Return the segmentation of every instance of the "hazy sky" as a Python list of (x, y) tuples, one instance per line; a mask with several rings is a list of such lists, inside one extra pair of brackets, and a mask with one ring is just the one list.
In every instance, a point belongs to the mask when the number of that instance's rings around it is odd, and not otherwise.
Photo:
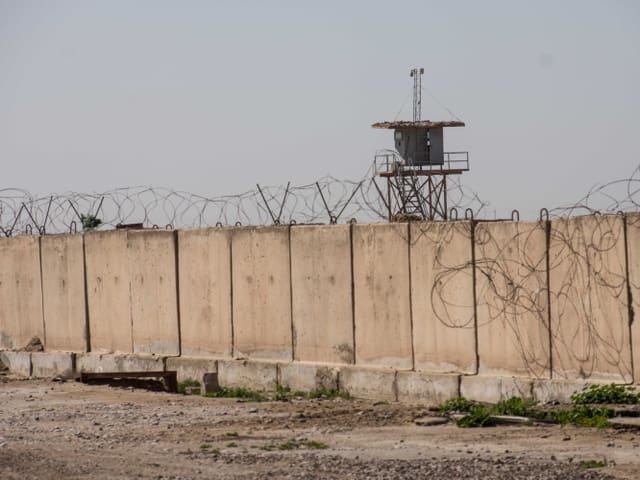
[[(46, 1), (0, 0), (0, 188), (15, 187), (42, 194), (71, 190), (92, 192), (133, 185), (158, 185), (213, 196), (238, 193), (260, 184), (309, 183), (326, 174), (355, 180), (363, 177), (377, 149), (393, 147), (392, 132), (370, 129), (373, 122), (411, 118), (411, 67), (425, 67), (424, 86), (467, 124), (466, 128), (445, 131), (445, 150), (469, 150), (471, 169), (461, 180), (501, 213), (517, 208), (529, 213), (577, 200), (595, 183), (629, 176), (640, 160), (640, 2), (636, 1), (254, 1)], [(450, 114), (424, 94), (424, 119), (449, 120)]]

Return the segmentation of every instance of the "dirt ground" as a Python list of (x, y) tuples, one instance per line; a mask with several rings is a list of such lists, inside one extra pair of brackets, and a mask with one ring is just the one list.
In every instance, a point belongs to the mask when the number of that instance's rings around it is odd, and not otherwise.
[[(461, 429), (450, 423), (432, 426), (417, 426), (414, 419), (435, 414), (420, 406), (345, 399), (256, 402), (177, 395), (138, 388), (108, 385), (84, 385), (74, 381), (20, 380), (5, 377), (0, 385), (0, 479), (140, 478), (159, 479), (225, 478), (236, 479), (281, 478), (302, 479), (406, 478), (517, 479), (640, 479), (640, 430), (578, 428), (570, 426), (505, 426), (477, 429)], [(603, 468), (586, 468), (580, 463), (591, 460), (608, 462)]]

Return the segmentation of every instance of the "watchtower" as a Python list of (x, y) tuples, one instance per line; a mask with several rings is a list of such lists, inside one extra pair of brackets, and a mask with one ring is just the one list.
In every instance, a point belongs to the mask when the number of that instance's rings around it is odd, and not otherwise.
[(421, 120), (421, 78), (424, 72), (423, 68), (415, 68), (410, 71), (414, 81), (413, 96), (413, 121), (399, 121), (375, 123), (372, 128), (394, 129), (395, 150), (379, 154), (375, 156), (376, 174), (387, 180), (387, 192), (386, 199), (389, 221), (426, 220), (446, 220), (448, 216), (447, 193), (447, 176), (456, 175), (469, 170), (468, 152), (445, 152), (444, 147), (444, 127), (465, 127), (464, 121), (441, 121)]

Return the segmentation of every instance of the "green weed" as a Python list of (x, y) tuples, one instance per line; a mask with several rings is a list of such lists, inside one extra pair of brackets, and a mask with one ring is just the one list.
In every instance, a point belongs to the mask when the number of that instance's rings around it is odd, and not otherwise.
[(581, 467), (585, 469), (597, 468), (601, 468), (607, 466), (607, 461), (608, 460), (605, 459), (601, 460), (596, 460), (582, 461), (580, 464)]
[(263, 392), (261, 392), (243, 388), (233, 388), (221, 387), (219, 391), (206, 393), (205, 396), (215, 398), (240, 398), (253, 401), (263, 401), (267, 399), (267, 398)]
[(284, 387), (278, 386), (275, 394), (274, 399), (278, 401), (287, 401), (293, 399), (332, 399), (336, 398), (349, 399), (351, 398), (347, 392), (343, 392), (333, 389), (321, 389), (309, 391), (293, 391), (288, 387)]
[(636, 392), (635, 388), (631, 386), (613, 385), (592, 385), (586, 386), (579, 392), (572, 394), (570, 398), (573, 404), (636, 404), (640, 403), (640, 393)]
[(184, 394), (187, 388), (190, 387), (200, 387), (200, 382), (193, 380), (186, 380), (186, 381), (179, 383), (177, 389), (178, 389), (178, 393)]
[(447, 400), (439, 409), (440, 414), (455, 413), (466, 413), (470, 411), (475, 402), (472, 402), (463, 397), (458, 397)]
[(587, 405), (574, 405), (567, 409), (551, 410), (545, 410), (537, 407), (535, 401), (514, 397), (493, 405), (487, 405), (475, 402), (460, 397), (449, 400), (439, 408), (440, 414), (457, 413), (465, 413), (465, 416), (456, 421), (458, 426), (467, 428), (492, 426), (496, 423), (491, 417), (495, 415), (511, 415), (529, 417), (535, 420), (553, 422), (561, 424), (572, 424), (584, 427), (591, 427), (604, 428), (609, 426), (608, 420), (616, 415), (614, 411), (605, 407), (594, 407)]
[(457, 426), (464, 428), (482, 427), (491, 426), (495, 423), (491, 420), (492, 408), (481, 404), (473, 404), (469, 409), (467, 414), (456, 422)]
[(536, 404), (536, 402), (532, 400), (526, 400), (519, 397), (513, 397), (509, 399), (499, 402), (492, 407), (492, 414), (497, 415), (504, 415), (527, 416), (529, 415), (532, 409)]
[(303, 440), (292, 439), (280, 444), (271, 444), (258, 447), (262, 450), (269, 451), (281, 450), (282, 451), (287, 450), (291, 450), (303, 448), (312, 449), (324, 449), (328, 448), (328, 445), (322, 442)]

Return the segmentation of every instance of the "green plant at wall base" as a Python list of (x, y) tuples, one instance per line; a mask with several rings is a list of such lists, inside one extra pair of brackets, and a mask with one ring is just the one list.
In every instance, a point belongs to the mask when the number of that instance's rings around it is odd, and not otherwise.
[(562, 424), (572, 424), (584, 427), (591, 427), (604, 428), (610, 426), (609, 419), (615, 416), (615, 412), (611, 409), (604, 407), (594, 407), (587, 405), (575, 405), (568, 409), (552, 410), (546, 410), (536, 406), (534, 401), (516, 397), (491, 405), (482, 404), (460, 397), (449, 400), (442, 405), (439, 410), (441, 414), (458, 413), (465, 413), (466, 415), (455, 422), (460, 427), (468, 428), (475, 427), (485, 427), (495, 425), (495, 421), (491, 416), (500, 415), (513, 415), (527, 417), (537, 420)]
[(210, 392), (205, 394), (206, 397), (217, 398), (240, 398), (253, 401), (262, 401), (266, 400), (265, 395), (261, 392), (247, 389), (243, 388), (235, 388), (221, 387), (219, 391), (215, 392)]
[(601, 460), (594, 460), (584, 461), (580, 463), (580, 466), (585, 469), (597, 468), (601, 468), (607, 466), (607, 461), (608, 460), (605, 459)]
[(492, 411), (493, 415), (505, 415), (526, 416), (530, 415), (532, 408), (536, 406), (536, 402), (532, 400), (526, 400), (519, 397), (513, 397), (509, 399), (499, 402), (493, 406)]
[(493, 426), (495, 424), (491, 417), (492, 411), (490, 407), (479, 404), (472, 405), (467, 414), (456, 422), (457, 426), (464, 428)]
[(470, 401), (463, 397), (458, 397), (447, 400), (439, 409), (440, 414), (445, 414), (449, 413), (462, 412), (464, 413), (469, 412), (472, 407), (475, 403)]
[(102, 224), (102, 220), (94, 215), (88, 214), (80, 214), (80, 220), (84, 231), (89, 231), (93, 230)]
[(265, 445), (259, 448), (266, 451), (283, 450), (291, 450), (303, 448), (310, 449), (327, 449), (328, 445), (322, 442), (317, 441), (303, 440), (292, 439), (280, 444), (273, 444)]
[(190, 387), (200, 387), (200, 382), (193, 380), (186, 380), (186, 381), (179, 383), (177, 389), (178, 389), (178, 393), (180, 393), (184, 394), (187, 388)]
[(586, 386), (579, 392), (572, 394), (570, 398), (573, 404), (636, 404), (640, 403), (640, 393), (636, 392), (635, 388), (631, 386), (613, 385), (592, 385)]
[(350, 399), (350, 395), (346, 392), (342, 392), (334, 389), (320, 389), (309, 391), (293, 391), (288, 387), (278, 386), (275, 393), (274, 399), (278, 401), (287, 401), (293, 399), (333, 399), (335, 398)]

